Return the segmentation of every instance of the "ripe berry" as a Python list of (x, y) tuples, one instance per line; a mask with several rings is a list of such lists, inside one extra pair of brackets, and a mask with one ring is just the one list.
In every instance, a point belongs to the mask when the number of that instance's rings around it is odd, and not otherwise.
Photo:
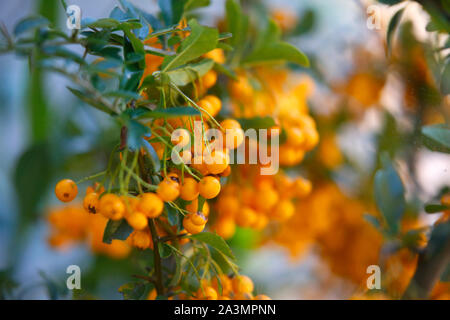
[(164, 204), (160, 197), (153, 193), (144, 193), (141, 198), (137, 209), (149, 218), (155, 218), (159, 216), (162, 212), (164, 207)]
[(232, 279), (233, 289), (235, 293), (240, 294), (248, 294), (252, 292), (254, 288), (254, 285), (252, 280), (248, 277), (244, 275), (238, 275)]
[(193, 213), (186, 215), (183, 220), (183, 226), (186, 231), (192, 234), (196, 234), (202, 232), (205, 226), (206, 222), (206, 220), (205, 219), (205, 224), (199, 224), (201, 225), (194, 224), (191, 218), (194, 213)]
[(198, 187), (200, 195), (206, 199), (211, 199), (215, 197), (219, 194), (221, 187), (219, 179), (215, 177), (211, 176), (206, 176), (202, 178), (198, 184)]
[(149, 232), (148, 229), (144, 229), (146, 230), (138, 230), (133, 232), (130, 237), (131, 238), (131, 242), (133, 246), (141, 249), (146, 249), (153, 246), (152, 240)]
[(86, 195), (83, 201), (83, 206), (86, 211), (90, 213), (95, 214), (98, 212), (99, 204), (99, 195), (95, 192), (91, 192)]
[(229, 239), (230, 238), (234, 235), (235, 231), (236, 228), (235, 223), (233, 218), (225, 217), (224, 218), (220, 217), (215, 223), (213, 230), (220, 236), (225, 239)]
[(197, 198), (199, 194), (197, 181), (193, 178), (189, 177), (185, 178), (183, 183), (181, 187), (180, 194), (181, 199), (188, 201), (191, 201)]
[(209, 70), (201, 79), (202, 84), (205, 88), (209, 88), (213, 86), (214, 86), (217, 80), (217, 73), (213, 70)]
[(287, 200), (281, 200), (270, 213), (271, 217), (276, 220), (280, 221), (284, 221), (290, 218), (294, 213), (295, 212), (295, 208), (291, 201)]
[(202, 212), (197, 212), (195, 213), (191, 213), (189, 214), (189, 218), (192, 222), (193, 224), (198, 225), (202, 225), (206, 224), (207, 220), (207, 219), (203, 214)]
[(135, 212), (126, 217), (126, 219), (128, 223), (133, 229), (138, 230), (142, 230), (147, 227), (148, 223), (148, 219), (143, 213), (139, 212)]
[(124, 204), (122, 200), (117, 195), (113, 194), (106, 194), (100, 198), (99, 205), (99, 210), (102, 215), (109, 219), (114, 220), (120, 220), (123, 216), (125, 212), (126, 209)]
[(238, 121), (237, 121), (233, 119), (227, 119), (223, 121), (220, 124), (225, 134), (226, 147), (229, 149), (234, 149), (240, 146), (242, 143), (244, 139), (244, 133)]
[(229, 157), (227, 153), (219, 150), (213, 150), (206, 158), (206, 166), (209, 172), (213, 174), (219, 174), (223, 172), (227, 167), (229, 164)]
[(235, 218), (238, 225), (245, 228), (246, 227), (251, 227), (256, 221), (257, 217), (258, 217), (256, 212), (252, 209), (248, 207), (244, 207), (237, 213)]
[(206, 100), (210, 102), (212, 105), (212, 111), (211, 115), (214, 116), (216, 116), (220, 111), (222, 106), (222, 102), (221, 101), (217, 96), (212, 95), (208, 95), (202, 98), (204, 99), (201, 100)]
[(176, 182), (170, 179), (165, 178), (162, 182), (159, 183), (156, 193), (157, 192), (158, 196), (164, 201), (168, 202), (169, 201), (173, 201), (179, 196), (180, 192), (180, 188), (179, 183)]
[(77, 196), (78, 190), (77, 186), (75, 182), (69, 179), (65, 179), (60, 181), (59, 181), (55, 187), (55, 193), (58, 199), (63, 202), (69, 202), (71, 201)]
[(198, 106), (203, 109), (202, 112), (204, 117), (209, 117), (209, 115), (214, 116), (213, 114), (215, 110), (215, 107), (212, 102), (211, 102), (208, 100), (202, 99), (197, 102), (197, 104)]
[[(192, 213), (194, 213), (198, 211), (198, 199), (195, 199), (190, 203), (186, 205), (186, 210), (187, 210)], [(209, 212), (210, 210), (209, 205), (207, 201), (205, 201), (203, 205), (202, 212), (205, 217), (207, 217), (209, 216)]]
[(217, 300), (218, 296), (216, 290), (213, 288), (209, 286), (205, 287), (198, 290), (198, 298), (204, 300)]

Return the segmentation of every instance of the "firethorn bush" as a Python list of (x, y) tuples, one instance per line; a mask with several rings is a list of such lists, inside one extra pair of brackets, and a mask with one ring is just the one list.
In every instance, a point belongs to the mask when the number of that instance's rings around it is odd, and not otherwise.
[[(2, 52), (12, 51), (29, 61), (32, 72), (53, 72), (68, 80), (67, 90), (83, 103), (114, 124), (111, 131), (101, 136), (103, 161), (95, 160), (97, 171), (82, 170), (82, 177), (60, 175), (53, 194), (63, 205), (49, 209), (46, 216), (49, 227), (48, 242), (53, 249), (65, 249), (72, 244), (83, 243), (97, 256), (104, 256), (126, 266), (128, 281), (117, 289), (125, 299), (195, 299), (216, 300), (243, 299), (266, 300), (271, 298), (240, 267), (234, 246), (239, 238), (251, 249), (273, 246), (283, 249), (294, 259), (301, 259), (314, 252), (330, 274), (343, 280), (348, 287), (345, 298), (358, 299), (449, 299), (450, 227), (450, 190), (448, 185), (429, 193), (421, 192), (416, 163), (420, 151), (450, 153), (449, 104), (449, 7), (431, 0), (421, 8), (431, 16), (427, 31), (447, 41), (421, 41), (415, 38), (411, 21), (400, 19), (411, 1), (378, 1), (385, 4), (407, 3), (389, 21), (384, 38), (376, 37), (383, 54), (360, 48), (352, 48), (353, 70), (338, 80), (328, 77), (315, 52), (306, 54), (292, 44), (293, 39), (311, 31), (315, 22), (314, 12), (309, 10), (300, 18), (283, 8), (271, 9), (233, 0), (225, 0), (224, 17), (210, 26), (203, 25), (199, 9), (209, 5), (209, 0), (160, 0), (158, 14), (151, 14), (125, 0), (121, 0), (108, 17), (95, 19), (82, 16), (79, 29), (61, 29), (42, 16), (27, 17), (17, 24), (12, 35), (4, 27), (0, 28), (5, 41)], [(351, 136), (350, 148), (341, 147), (341, 132), (350, 127), (364, 128), (371, 114), (376, 115), (378, 125), (361, 163), (347, 149), (357, 149), (359, 132)], [(368, 266), (381, 266), (381, 288), (367, 289)], [(26, 186), (27, 160), (22, 160), (16, 170), (19, 188)], [(396, 108), (387, 108), (383, 95), (398, 88)], [(47, 165), (52, 160), (40, 149), (33, 152)], [(61, 1), (69, 20), (73, 19), (66, 1)], [(437, 213), (437, 218), (424, 218), (424, 213)], [(77, 292), (74, 297), (87, 298), (87, 292)]]

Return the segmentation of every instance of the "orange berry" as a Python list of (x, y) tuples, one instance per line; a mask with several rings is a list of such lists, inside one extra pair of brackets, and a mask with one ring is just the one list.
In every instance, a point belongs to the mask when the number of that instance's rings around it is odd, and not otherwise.
[(205, 163), (202, 155), (196, 155), (192, 160), (192, 162), (190, 166), (198, 171), (203, 175), (205, 176), (206, 175), (209, 173), (207, 167)]
[(164, 206), (164, 204), (162, 200), (156, 194), (152, 193), (144, 193), (142, 196), (138, 205), (138, 210), (148, 217), (149, 218), (154, 218), (158, 217), (162, 213)]
[(123, 202), (118, 195), (111, 194), (106, 194), (100, 198), (99, 203), (99, 210), (102, 215), (109, 219), (114, 220), (119, 220), (123, 217), (126, 210), (125, 206)]
[(238, 121), (237, 121), (233, 119), (227, 119), (223, 121), (220, 124), (225, 134), (226, 148), (231, 149), (235, 149), (241, 145), (244, 140), (244, 132), (241, 127)]
[(145, 230), (137, 230), (133, 232), (130, 236), (131, 238), (131, 242), (133, 246), (142, 249), (146, 249), (153, 246), (153, 245), (150, 233), (149, 233), (148, 229), (143, 229)]
[(222, 177), (228, 177), (231, 173), (231, 168), (229, 164), (226, 169), (219, 175)]
[(211, 59), (215, 62), (219, 64), (221, 64), (225, 63), (225, 56), (223, 50), (219, 48), (216, 48), (206, 53), (203, 57)]
[(287, 143), (293, 146), (295, 146), (299, 147), (303, 145), (306, 139), (305, 135), (301, 129), (297, 127), (288, 127), (286, 128), (287, 138)]
[(242, 227), (250, 227), (255, 223), (258, 216), (256, 212), (252, 209), (248, 207), (244, 207), (237, 213), (235, 218), (238, 225)]
[(147, 300), (155, 300), (157, 296), (157, 292), (156, 289), (152, 289), (149, 293), (147, 297)]
[(219, 194), (221, 187), (219, 179), (215, 177), (211, 176), (206, 176), (202, 178), (198, 184), (198, 188), (200, 195), (206, 199), (211, 199), (215, 197)]
[(83, 206), (86, 211), (93, 214), (97, 213), (99, 206), (99, 196), (97, 193), (93, 192), (86, 195), (83, 201)]
[(220, 99), (217, 96), (213, 95), (208, 95), (202, 98), (204, 99), (201, 100), (205, 100), (210, 102), (212, 106), (212, 110), (211, 114), (212, 116), (216, 116), (220, 111), (222, 107), (222, 103)]
[(196, 212), (194, 213), (190, 213), (188, 218), (192, 221), (193, 224), (198, 225), (202, 225), (206, 224), (207, 220), (207, 219), (203, 214), (202, 212)]
[(217, 300), (218, 296), (216, 290), (213, 288), (209, 286), (205, 286), (207, 287), (201, 288), (198, 291), (198, 299), (207, 300)]
[(128, 223), (133, 229), (138, 230), (142, 230), (147, 227), (148, 223), (148, 219), (143, 213), (139, 212), (133, 212), (133, 213), (129, 215), (126, 219)]
[(280, 221), (284, 221), (292, 217), (295, 211), (295, 208), (291, 201), (287, 200), (281, 200), (270, 213), (270, 216), (274, 219)]
[(190, 214), (188, 215), (186, 215), (183, 220), (183, 226), (186, 231), (192, 234), (196, 234), (202, 232), (205, 226), (205, 224), (199, 225), (194, 224), (192, 221)]
[[(222, 295), (225, 296), (229, 295), (232, 291), (233, 290), (232, 286), (232, 282), (230, 278), (226, 275), (225, 274), (221, 274), (219, 275), (218, 276), (220, 281), (220, 285), (222, 289)], [(218, 292), (220, 291), (219, 288), (219, 282), (217, 278), (218, 277), (214, 277), (211, 282), (212, 285), (214, 289)]]
[(295, 190), (298, 197), (304, 197), (311, 193), (312, 188), (312, 184), (311, 181), (308, 180), (301, 177), (299, 177), (294, 181), (293, 188)]
[(257, 295), (252, 299), (255, 300), (272, 300), (271, 298), (266, 295), (262, 294), (258, 295)]
[(169, 201), (173, 201), (179, 196), (180, 192), (180, 187), (178, 183), (172, 180), (168, 179), (164, 179), (164, 180), (160, 182), (156, 191), (158, 195), (162, 200), (167, 202)]
[(254, 288), (254, 285), (252, 280), (248, 277), (244, 275), (239, 275), (235, 277), (232, 280), (233, 289), (236, 294), (248, 294), (252, 292)]
[(265, 184), (260, 187), (256, 190), (254, 201), (255, 199), (255, 205), (259, 210), (264, 211), (270, 210), (277, 203), (279, 199), (279, 196), (277, 192), (272, 186)]
[(212, 116), (214, 116), (213, 114), (215, 110), (215, 106), (213, 104), (210, 100), (201, 99), (201, 100), (197, 102), (197, 105), (201, 108), (205, 110), (203, 111), (202, 109), (203, 116), (205, 117), (209, 117), (208, 114)]
[(198, 197), (199, 193), (197, 185), (198, 185), (197, 181), (193, 178), (188, 177), (186, 178), (185, 178), (180, 190), (180, 195), (181, 199), (188, 201), (192, 201)]
[(213, 174), (219, 174), (223, 172), (227, 167), (229, 164), (229, 158), (228, 154), (222, 151), (218, 150), (214, 150), (207, 156), (205, 160), (208, 171)]
[(201, 82), (204, 87), (207, 88), (214, 86), (217, 80), (217, 74), (214, 70), (210, 70), (201, 78)]
[(227, 218), (220, 218), (216, 221), (214, 226), (213, 229), (218, 235), (225, 239), (229, 239), (234, 235), (236, 228), (235, 224), (234, 219), (226, 217)]
[[(186, 210), (187, 210), (192, 213), (194, 213), (198, 211), (198, 199), (199, 198), (195, 199), (190, 203), (186, 205)], [(210, 210), (209, 205), (207, 201), (205, 201), (203, 205), (202, 212), (206, 218), (207, 217), (209, 216), (209, 212)]]
[(72, 180), (68, 179), (65, 179), (58, 182), (55, 187), (55, 193), (58, 199), (63, 202), (69, 202), (71, 201), (77, 196), (78, 190), (76, 183)]

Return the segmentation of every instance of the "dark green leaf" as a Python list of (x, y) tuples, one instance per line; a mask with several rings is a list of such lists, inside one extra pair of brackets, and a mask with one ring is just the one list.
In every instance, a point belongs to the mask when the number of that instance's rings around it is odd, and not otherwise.
[(161, 163), (159, 158), (156, 152), (152, 146), (148, 141), (143, 138), (142, 138), (141, 142), (145, 149), (149, 159), (150, 159), (152, 166), (155, 172), (159, 172), (161, 167)]
[(216, 48), (218, 39), (218, 33), (217, 29), (207, 27), (199, 25), (193, 18), (188, 23), (191, 29), (191, 33), (187, 38), (183, 40), (178, 50), (176, 55), (166, 57), (163, 62), (161, 68), (164, 72), (178, 67), (187, 63)]
[(179, 216), (178, 211), (166, 203), (165, 204), (165, 208), (167, 212), (168, 217), (167, 219), (170, 225), (173, 226), (178, 226), (179, 224)]
[(132, 150), (137, 150), (141, 148), (142, 146), (142, 138), (150, 133), (150, 128), (140, 123), (135, 120), (130, 119), (127, 124), (127, 143), (128, 147)]
[(162, 16), (164, 21), (167, 26), (171, 25), (176, 24), (180, 21), (183, 14), (184, 7), (186, 3), (186, 0), (158, 0), (158, 3), (161, 9)]
[(158, 247), (161, 258), (165, 259), (166, 258), (170, 257), (172, 253), (172, 249), (167, 244), (162, 242), (158, 242)]
[(399, 3), (405, 0), (378, 0), (378, 2), (389, 5), (394, 5)]
[(240, 49), (244, 45), (247, 32), (248, 24), (248, 19), (242, 12), (242, 10), (239, 4), (236, 0), (226, 0), (226, 13), (227, 31), (233, 34), (230, 40), (230, 44), (235, 48)]
[(425, 212), (428, 213), (437, 213), (442, 212), (445, 210), (450, 210), (450, 207), (445, 205), (439, 204), (426, 204), (425, 207)]
[(145, 113), (138, 117), (139, 119), (162, 118), (166, 118), (184, 116), (196, 116), (200, 115), (200, 112), (196, 109), (192, 107), (186, 106), (182, 107), (160, 108), (156, 108), (155, 110), (149, 111)]
[(450, 93), (450, 62), (449, 60), (446, 64), (442, 73), (440, 87), (441, 93), (444, 95), (449, 95)]
[(22, 20), (15, 26), (14, 31), (14, 35), (17, 36), (21, 35), (21, 34), (31, 30), (43, 27), (48, 25), (49, 24), (49, 20), (43, 17), (37, 16), (35, 17), (28, 17)]
[(189, 236), (189, 238), (205, 243), (232, 259), (235, 259), (233, 254), (230, 248), (227, 244), (223, 239), (223, 238), (218, 235), (214, 233), (206, 232), (202, 232), (197, 234)]
[(422, 127), (421, 132), (422, 132), (423, 142), (430, 150), (439, 152), (450, 153), (450, 126), (447, 124), (438, 124), (436, 125), (431, 125)]
[(48, 145), (44, 143), (40, 143), (31, 146), (18, 158), (14, 173), (14, 184), (20, 208), (22, 223), (32, 221), (37, 217), (37, 207), (39, 202), (43, 197), (50, 183), (52, 168), (50, 149)]
[(404, 188), (401, 180), (392, 164), (386, 155), (383, 155), (383, 167), (376, 172), (374, 182), (375, 200), (378, 210), (380, 211), (384, 218), (390, 231), (395, 235), (399, 230), (400, 221), (404, 213), (406, 205), (404, 195)]
[(133, 228), (129, 226), (125, 219), (124, 219), (116, 221), (110, 220), (109, 219), (104, 231), (103, 238), (103, 242), (107, 244), (111, 244), (112, 240), (116, 239), (119, 240), (126, 240), (133, 230)]
[(134, 99), (140, 99), (141, 97), (138, 93), (131, 91), (120, 90), (116, 90), (116, 91), (105, 92), (104, 95), (106, 96), (117, 97), (129, 100)]
[(364, 213), (363, 218), (368, 222), (374, 227), (378, 230), (381, 230), (381, 225), (379, 220), (374, 216), (370, 214), (365, 214)]
[(386, 38), (387, 44), (388, 53), (390, 53), (391, 48), (392, 44), (392, 40), (396, 29), (401, 19), (402, 13), (403, 15), (404, 8), (402, 8), (395, 13), (391, 19), (388, 26)]

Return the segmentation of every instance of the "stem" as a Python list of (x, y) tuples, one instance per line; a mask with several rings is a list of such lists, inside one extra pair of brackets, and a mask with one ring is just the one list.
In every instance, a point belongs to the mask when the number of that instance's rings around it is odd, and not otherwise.
[(152, 218), (150, 219), (149, 220), (149, 225), (151, 233), (153, 244), (154, 262), (155, 272), (156, 278), (155, 285), (158, 295), (163, 295), (164, 293), (162, 270), (161, 258), (159, 253), (159, 249), (158, 245), (159, 241), (156, 230), (155, 223), (153, 218)]

